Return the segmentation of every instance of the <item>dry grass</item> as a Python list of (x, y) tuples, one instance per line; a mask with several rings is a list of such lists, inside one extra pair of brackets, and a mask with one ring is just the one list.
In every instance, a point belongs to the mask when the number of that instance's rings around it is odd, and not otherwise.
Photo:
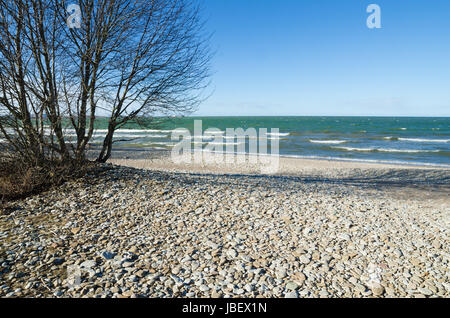
[(30, 195), (39, 193), (52, 187), (60, 185), (66, 181), (81, 177), (84, 175), (92, 164), (88, 162), (78, 163), (49, 162), (42, 166), (31, 166), (20, 161), (8, 159), (0, 161), (0, 203), (24, 198)]

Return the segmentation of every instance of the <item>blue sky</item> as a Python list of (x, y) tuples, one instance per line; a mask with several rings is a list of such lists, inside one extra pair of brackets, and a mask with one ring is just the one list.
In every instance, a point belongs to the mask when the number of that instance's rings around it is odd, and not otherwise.
[[(370, 0), (200, 0), (203, 7), (203, 14), (207, 20), (206, 30), (213, 32), (211, 44), (215, 54), (212, 63), (213, 74), (211, 87), (212, 95), (199, 108), (197, 115), (340, 115), (397, 116), (450, 116), (450, 0)], [(381, 8), (382, 29), (369, 29), (366, 25), (368, 4), (377, 3)]]

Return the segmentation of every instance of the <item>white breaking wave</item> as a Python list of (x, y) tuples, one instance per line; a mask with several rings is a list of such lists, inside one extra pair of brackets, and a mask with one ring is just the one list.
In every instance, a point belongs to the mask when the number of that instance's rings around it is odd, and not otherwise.
[(200, 144), (217, 145), (241, 145), (246, 143), (244, 142), (218, 142), (200, 141), (194, 141), (193, 144)]
[[(134, 138), (132, 139), (139, 138), (165, 138), (168, 136), (164, 135), (150, 135), (148, 134), (144, 135), (140, 135), (122, 134), (114, 134), (113, 138), (115, 139), (118, 138)], [(92, 136), (94, 137), (92, 138), (103, 138), (107, 136), (105, 135), (100, 135), (96, 134)], [(70, 136), (77, 136), (75, 135), (67, 135)]]
[[(189, 132), (189, 130), (176, 129), (170, 130), (147, 129), (146, 129), (117, 129), (114, 133), (131, 134), (147, 133), (164, 134), (166, 136), (171, 133), (178, 133)], [(106, 129), (95, 129), (93, 134), (98, 134), (102, 133), (105, 134), (109, 131)], [(70, 128), (65, 128), (67, 129), (63, 129), (65, 133), (70, 132), (71, 132), (75, 133), (76, 131), (75, 130)], [(46, 128), (45, 132), (50, 132), (50, 130)], [(87, 134), (88, 130), (86, 130)]]
[[(125, 134), (114, 134), (113, 138), (165, 138), (169, 137), (167, 135), (155, 134), (143, 134), (139, 135)], [(103, 138), (107, 136), (103, 134), (102, 134), (94, 134), (93, 133), (92, 138)], [(67, 134), (64, 136), (69, 137), (77, 137), (77, 135), (75, 134)]]
[(221, 137), (226, 140), (232, 140), (249, 139), (258, 139), (258, 137), (256, 136), (250, 136), (246, 135), (238, 136), (234, 135), (230, 136), (224, 135), (226, 136), (218, 136), (216, 137)]
[(187, 129), (183, 129), (179, 128), (181, 129), (166, 130), (162, 130), (159, 132), (166, 133), (189, 133), (191, 132)]
[(216, 139), (216, 138), (220, 140), (235, 140), (236, 138), (237, 137), (229, 136), (220, 136), (207, 135), (203, 136), (187, 136), (180, 138), (180, 142), (182, 140), (193, 140), (197, 142), (201, 142), (203, 140), (208, 140), (203, 142), (206, 143), (211, 142), (211, 141)]
[(137, 135), (119, 134), (114, 134), (114, 138), (165, 138), (168, 136), (166, 135), (148, 134), (142, 135)]
[(270, 136), (279, 137), (288, 136), (291, 134), (289, 133), (266, 133), (266, 135)]
[(419, 153), (434, 152), (432, 153), (440, 152), (440, 150), (428, 150), (408, 149), (397, 149), (377, 148), (365, 148), (345, 147), (334, 147), (332, 148), (339, 149), (348, 151), (369, 152), (386, 152), (407, 153)]
[(230, 140), (234, 140), (238, 137), (234, 136), (222, 136), (223, 139)]
[(245, 142), (207, 142), (208, 145), (240, 145), (245, 144)]
[(246, 139), (256, 139), (259, 137), (255, 136), (238, 136), (234, 135), (230, 136), (224, 135), (216, 135), (218, 136), (210, 135), (206, 135), (204, 136), (191, 136), (185, 137), (185, 139), (204, 140), (212, 140), (218, 138), (227, 140)]
[[(161, 130), (149, 129), (118, 129), (114, 132), (119, 133), (156, 133), (161, 132)], [(96, 129), (95, 132), (100, 133), (106, 133), (109, 131), (106, 129)]]
[(205, 131), (204, 134), (207, 135), (222, 135), (226, 132), (222, 131)]
[(312, 143), (327, 144), (342, 144), (348, 142), (345, 140), (308, 140)]
[(398, 138), (398, 140), (402, 141), (419, 142), (439, 143), (446, 143), (450, 142), (450, 139), (430, 139), (412, 138)]
[(334, 147), (332, 148), (337, 149), (349, 151), (354, 151), (367, 152), (374, 151), (377, 149), (373, 148), (362, 148), (346, 147)]

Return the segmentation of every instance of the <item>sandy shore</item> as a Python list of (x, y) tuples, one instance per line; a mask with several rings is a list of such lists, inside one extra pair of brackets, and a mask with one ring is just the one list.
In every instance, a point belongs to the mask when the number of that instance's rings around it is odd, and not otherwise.
[(113, 159), (123, 166), (103, 165), (82, 179), (66, 183), (59, 188), (11, 204), (0, 215), (0, 297), (287, 297), (450, 297), (449, 271), (450, 253), (450, 234), (449, 169), (391, 166), (356, 163), (282, 159), (277, 174), (259, 174), (257, 167), (246, 164), (229, 167), (175, 164), (158, 155), (152, 158)]
[(432, 204), (450, 203), (448, 196), (450, 192), (450, 169), (446, 168), (428, 166), (375, 163), (352, 161), (309, 159), (279, 157), (276, 170), (268, 172), (263, 168), (274, 164), (261, 162), (251, 163), (251, 156), (235, 155), (231, 163), (214, 163), (208, 154), (204, 153), (202, 163), (196, 163), (193, 157), (186, 163), (175, 163), (169, 152), (153, 152), (146, 156), (140, 155), (128, 159), (124, 158), (131, 153), (126, 152), (117, 154), (111, 163), (122, 166), (149, 170), (182, 173), (225, 175), (258, 175), (294, 177), (305, 182), (321, 182), (333, 185), (361, 186), (369, 190), (375, 190), (382, 194), (400, 198), (412, 198), (429, 200)]
[[(196, 163), (193, 156), (189, 163), (175, 163), (170, 152), (160, 151), (138, 153), (130, 151), (125, 151), (121, 152), (117, 151), (114, 155), (110, 162), (121, 165), (138, 168), (166, 170), (185, 172), (218, 173), (227, 173), (256, 174), (261, 173), (261, 168), (269, 164), (262, 162), (250, 163), (251, 158), (258, 158), (253, 155), (234, 155), (231, 164), (225, 162), (220, 164), (207, 162), (214, 154), (203, 153), (201, 163)], [(322, 171), (330, 169), (347, 170), (362, 169), (366, 170), (368, 169), (425, 170), (450, 170), (450, 168), (445, 167), (421, 165), (420, 164), (414, 165), (356, 161), (344, 160), (307, 159), (299, 158), (292, 158), (280, 156), (279, 159), (278, 169), (273, 173), (266, 173), (264, 174), (287, 175), (295, 175), (310, 171)]]

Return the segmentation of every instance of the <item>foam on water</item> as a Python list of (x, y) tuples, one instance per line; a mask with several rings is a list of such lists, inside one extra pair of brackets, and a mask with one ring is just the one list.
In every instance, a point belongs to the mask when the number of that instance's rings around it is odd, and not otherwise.
[(430, 139), (412, 138), (398, 138), (399, 141), (419, 142), (437, 143), (446, 143), (450, 142), (450, 139)]
[(331, 148), (338, 149), (348, 151), (370, 152), (384, 152), (405, 153), (418, 153), (425, 152), (423, 153), (432, 152), (440, 152), (440, 150), (431, 150), (411, 149), (399, 149), (379, 148), (366, 148), (346, 147), (333, 147)]
[(282, 137), (288, 136), (291, 134), (289, 133), (267, 133), (265, 134), (269, 136)]
[(345, 140), (310, 140), (308, 141), (312, 143), (325, 144), (342, 144), (348, 142)]

